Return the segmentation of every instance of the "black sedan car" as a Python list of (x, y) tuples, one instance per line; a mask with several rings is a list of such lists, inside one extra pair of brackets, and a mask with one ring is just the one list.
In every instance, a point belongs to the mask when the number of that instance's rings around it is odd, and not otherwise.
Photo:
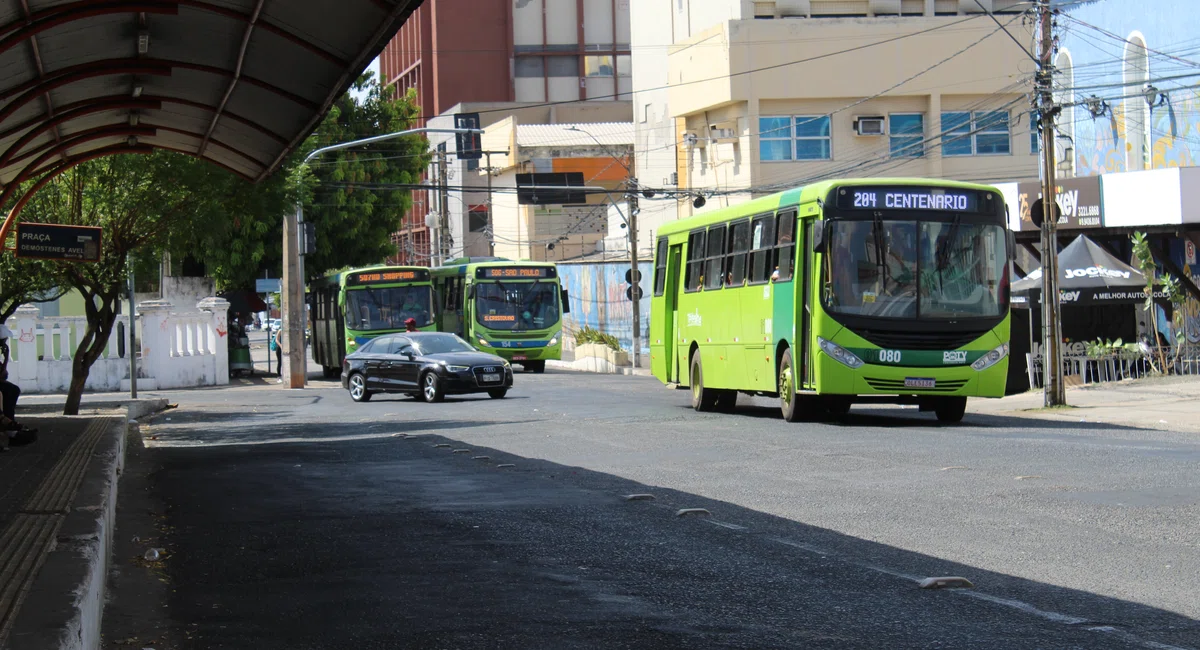
[(368, 401), (374, 393), (405, 393), (431, 403), (440, 401), (448, 394), (487, 393), (491, 398), (502, 399), (513, 384), (513, 374), (510, 364), (498, 356), (478, 351), (453, 333), (407, 332), (380, 336), (371, 340), (345, 358), (341, 376), (342, 384), (355, 402)]

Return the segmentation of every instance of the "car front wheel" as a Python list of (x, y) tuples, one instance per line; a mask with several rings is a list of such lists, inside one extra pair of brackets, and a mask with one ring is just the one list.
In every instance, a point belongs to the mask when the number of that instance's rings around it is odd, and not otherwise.
[(421, 380), (421, 395), (425, 402), (432, 403), (443, 401), (444, 393), (440, 379), (435, 372), (431, 371), (424, 374)]
[(360, 373), (355, 373), (350, 376), (348, 380), (350, 396), (354, 402), (366, 402), (371, 399), (372, 393), (366, 389), (365, 377)]

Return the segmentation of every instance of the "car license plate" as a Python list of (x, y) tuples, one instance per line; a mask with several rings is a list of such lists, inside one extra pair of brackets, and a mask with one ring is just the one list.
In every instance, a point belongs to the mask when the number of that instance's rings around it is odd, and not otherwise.
[(906, 377), (904, 383), (905, 387), (910, 388), (935, 388), (936, 384), (936, 380), (933, 378), (922, 378)]
[(513, 355), (512, 359), (516, 361), (522, 361), (527, 359), (527, 355)]
[(482, 374), (482, 382), (500, 382), (500, 374)]

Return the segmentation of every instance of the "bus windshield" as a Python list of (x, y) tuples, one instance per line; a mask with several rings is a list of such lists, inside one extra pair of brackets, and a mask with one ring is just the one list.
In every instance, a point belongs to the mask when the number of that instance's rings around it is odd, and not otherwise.
[(513, 282), (491, 281), (478, 283), (476, 287), (477, 319), (480, 324), (490, 329), (501, 330), (533, 330), (550, 328), (559, 322), (559, 297), (556, 282)]
[(347, 329), (361, 331), (405, 329), (405, 321), (409, 318), (414, 318), (418, 327), (428, 326), (432, 321), (432, 291), (430, 286), (410, 286), (404, 287), (375, 288), (371, 287), (349, 289), (345, 291), (345, 321)]
[(825, 303), (831, 313), (896, 319), (998, 317), (1004, 313), (1008, 279), (1005, 231), (1002, 226), (994, 224), (965, 224), (958, 222), (876, 220), (872, 221), (834, 221), (823, 270)]

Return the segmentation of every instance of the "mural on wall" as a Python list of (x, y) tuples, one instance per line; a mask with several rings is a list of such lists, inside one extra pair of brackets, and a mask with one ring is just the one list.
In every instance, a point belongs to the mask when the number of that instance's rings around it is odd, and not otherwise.
[[(565, 344), (570, 349), (574, 348), (572, 333), (583, 327), (589, 327), (614, 336), (618, 339), (622, 348), (627, 351), (632, 351), (632, 303), (625, 293), (629, 286), (625, 281), (625, 274), (630, 267), (628, 262), (561, 263), (558, 266), (561, 282), (569, 292), (570, 312), (564, 315), (564, 326)], [(643, 295), (640, 302), (642, 351), (649, 355), (648, 337), (653, 268), (651, 262), (639, 262)]]
[[(1152, 109), (1151, 126), (1151, 168), (1170, 168), (1196, 165), (1200, 157), (1200, 91), (1193, 89), (1174, 89), (1167, 96), (1167, 103)], [(1075, 125), (1076, 176), (1093, 176), (1107, 173), (1127, 171), (1127, 155), (1134, 149), (1126, 134), (1125, 106), (1122, 101), (1111, 105), (1110, 113), (1093, 119), (1082, 106), (1077, 111)]]
[[(1172, 241), (1170, 250), (1168, 254), (1179, 269), (1196, 284), (1200, 286), (1200, 266), (1197, 262), (1197, 247), (1183, 238)], [(1182, 334), (1187, 343), (1194, 344), (1200, 344), (1200, 302), (1190, 297), (1183, 304), (1184, 321)]]

